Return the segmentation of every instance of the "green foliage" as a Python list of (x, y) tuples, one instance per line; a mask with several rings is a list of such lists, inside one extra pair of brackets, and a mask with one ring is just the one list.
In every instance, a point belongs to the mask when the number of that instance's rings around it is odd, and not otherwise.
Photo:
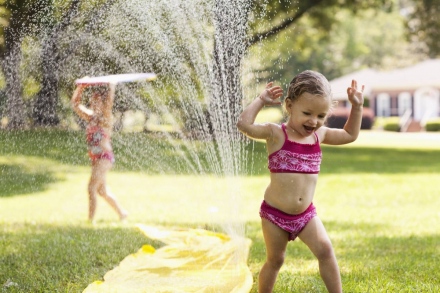
[(284, 84), (288, 84), (295, 74), (307, 69), (317, 70), (322, 73), (330, 80), (355, 71), (369, 67), (376, 68), (385, 68), (412, 61), (414, 57), (406, 58), (409, 46), (405, 39), (404, 34), (403, 18), (395, 11), (390, 13), (371, 9), (360, 11), (355, 15), (349, 9), (328, 9), (331, 14), (332, 24), (320, 24), (320, 20), (309, 15), (305, 15), (292, 26), (281, 32), (275, 37), (268, 39), (260, 44), (251, 48), (250, 58), (254, 56), (259, 56), (258, 60), (250, 59), (249, 64), (262, 80), (276, 80)]
[(356, 15), (361, 11), (367, 9), (371, 9), (389, 11), (392, 9), (394, 1), (390, 0), (371, 0), (367, 1), (351, 0), (334, 0), (320, 1), (322, 0), (306, 1), (276, 0), (271, 0), (267, 1), (255, 1), (253, 11), (253, 21), (251, 21), (251, 26), (254, 34), (259, 32), (263, 29), (267, 31), (272, 30), (283, 22), (293, 21), (290, 25), (307, 13), (313, 19), (319, 27), (330, 30), (335, 20), (333, 17), (334, 12), (342, 8), (350, 10)]
[(425, 127), (426, 131), (440, 131), (440, 119), (432, 119), (427, 122)]
[(430, 58), (435, 58), (440, 56), (440, 18), (438, 17), (440, 13), (440, 0), (425, 0), (423, 1), (412, 1), (412, 6), (413, 6), (407, 19), (407, 29), (408, 35), (414, 42), (418, 42), (422, 44), (424, 50)]

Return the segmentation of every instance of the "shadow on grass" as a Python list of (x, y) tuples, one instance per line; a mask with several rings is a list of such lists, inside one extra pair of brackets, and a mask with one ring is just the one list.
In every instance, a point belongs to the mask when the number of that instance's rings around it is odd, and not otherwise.
[(14, 155), (30, 157), (37, 157), (50, 160), (64, 164), (73, 165), (86, 165), (89, 163), (86, 154), (87, 150), (83, 133), (71, 131), (53, 130), (35, 130), (13, 131), (6, 131), (2, 130), (0, 133), (0, 156), (5, 156)]
[[(185, 141), (159, 133), (141, 133), (115, 133), (113, 137), (113, 145), (116, 158), (115, 170), (122, 171), (137, 171), (154, 174), (215, 174), (221, 172), (223, 160), (219, 157), (218, 148), (212, 142), (190, 141)], [(440, 160), (433, 159), (440, 157), (440, 150), (395, 149), (387, 148), (336, 146), (338, 147), (322, 145), (323, 161), (321, 167), (321, 174), (356, 173), (404, 173), (437, 172), (440, 168)], [(0, 131), (0, 156), (16, 155), (40, 157), (64, 164), (88, 166), (89, 162), (83, 131), (43, 130), (27, 131)], [(264, 143), (252, 141), (244, 146), (246, 161), (244, 171), (245, 175), (267, 175), (267, 155)]]
[(145, 244), (149, 244), (155, 247), (162, 245), (149, 239), (136, 228), (116, 227), (66, 226), (21, 224), (0, 224), (0, 285), (11, 284), (5, 292), (82, 292), (90, 283), (102, 279), (106, 272), (118, 265), (123, 258), (137, 251)]
[[(440, 241), (440, 235), (413, 236), (394, 236), (390, 237), (382, 236), (385, 231), (393, 228), (382, 225), (373, 225), (368, 223), (350, 224), (331, 222), (323, 223), (329, 232), (336, 231), (344, 236), (333, 239), (336, 254), (341, 268), (344, 291), (360, 293), (367, 292), (439, 292), (440, 284), (440, 273), (437, 268), (440, 260), (440, 253), (438, 245)], [(327, 292), (320, 277), (316, 259), (304, 243), (297, 240), (287, 246), (285, 265), (303, 272), (297, 274), (293, 273), (289, 269), (281, 271), (274, 292)], [(253, 269), (255, 282), (259, 271), (265, 260), (265, 247), (259, 222), (247, 223), (247, 237), (251, 238), (253, 242), (250, 252), (249, 265)], [(316, 272), (311, 271), (306, 263), (312, 261), (316, 261)], [(255, 284), (251, 292), (257, 292)]]
[(57, 179), (48, 170), (34, 172), (28, 170), (24, 167), (19, 165), (12, 165), (0, 164), (0, 198), (32, 193), (42, 191), (46, 189), (50, 183), (57, 181)]

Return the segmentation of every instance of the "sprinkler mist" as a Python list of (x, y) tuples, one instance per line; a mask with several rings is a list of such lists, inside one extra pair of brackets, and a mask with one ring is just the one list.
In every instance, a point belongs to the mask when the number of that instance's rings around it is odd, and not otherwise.
[[(127, 120), (127, 110), (145, 120), (142, 131), (131, 133), (116, 131), (112, 138), (114, 150), (117, 155), (117, 168), (165, 175), (182, 184), (181, 193), (182, 202), (188, 203), (181, 209), (183, 222), (199, 218), (210, 219), (206, 225), (230, 239), (242, 241), (241, 249), (228, 248), (232, 253), (226, 262), (241, 264), (246, 263), (249, 244), (244, 235), (244, 222), (239, 211), (242, 207), (239, 177), (249, 169), (246, 141), (236, 128), (236, 120), (242, 110), (244, 63), (247, 47), (246, 37), (251, 1), (243, 0), (158, 0), (154, 1), (136, 0), (114, 0), (96, 8), (81, 7), (69, 17), (69, 25), (56, 30), (57, 58), (45, 58), (49, 72), (58, 75), (59, 83), (67, 85), (84, 76), (106, 76), (114, 74), (141, 73), (152, 72), (158, 77), (152, 82), (120, 83), (117, 88), (115, 106), (120, 124)], [(203, 177), (204, 186), (188, 186), (179, 176), (189, 174)], [(195, 203), (192, 197), (195, 192), (204, 193), (204, 199)], [(144, 227), (145, 233), (162, 241), (161, 236)], [(44, 46), (31, 52), (32, 55), (45, 55)], [(154, 119), (168, 126), (167, 132), (159, 127), (161, 123), (149, 124)], [(224, 255), (211, 260), (210, 266), (217, 263)], [(42, 39), (52, 39), (54, 35), (43, 35)], [(249, 272), (245, 271), (247, 286), (249, 282)], [(166, 213), (163, 218), (157, 221), (166, 223)], [(223, 243), (226, 239), (218, 236), (217, 240)], [(62, 106), (67, 110), (70, 106), (65, 102)], [(215, 283), (211, 278), (207, 276), (206, 280)], [(228, 272), (223, 266), (219, 271)], [(30, 62), (31, 67), (36, 65)]]
[[(70, 70), (63, 70), (62, 80), (71, 81), (83, 76), (98, 76), (119, 73), (154, 72), (157, 77), (154, 82), (120, 83), (117, 89), (115, 107), (123, 113), (125, 109), (136, 110), (147, 122), (144, 131), (155, 132), (158, 139), (156, 144), (144, 139), (142, 135), (132, 135), (130, 140), (124, 132), (114, 133), (113, 142), (118, 158), (118, 165), (133, 170), (147, 171), (156, 174), (168, 174), (176, 176), (187, 174), (206, 176), (206, 185), (199, 191), (206, 194), (206, 200), (185, 208), (182, 218), (204, 214), (229, 235), (244, 236), (244, 227), (240, 215), (240, 185), (238, 177), (247, 167), (247, 156), (243, 137), (236, 128), (236, 120), (242, 108), (243, 87), (241, 81), (246, 45), (246, 34), (249, 10), (248, 1), (219, 0), (215, 1), (199, 0), (184, 1), (178, 0), (163, 0), (153, 1), (128, 0), (114, 2), (99, 13), (100, 17), (90, 18), (86, 27), (73, 25), (60, 38), (72, 51), (62, 62)], [(162, 131), (147, 123), (155, 120), (167, 124), (172, 131)], [(190, 201), (195, 189), (183, 185), (181, 197)], [(223, 177), (225, 182), (220, 186), (208, 182), (211, 177)], [(158, 147), (168, 149), (169, 158), (159, 157)], [(78, 23), (85, 22), (79, 15)], [(211, 197), (222, 193), (223, 197)], [(212, 191), (218, 187), (222, 191)]]

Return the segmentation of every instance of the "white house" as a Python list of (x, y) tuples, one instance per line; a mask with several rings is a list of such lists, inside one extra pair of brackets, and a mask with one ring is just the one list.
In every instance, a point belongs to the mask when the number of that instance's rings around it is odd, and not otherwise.
[(364, 94), (369, 100), (369, 105), (376, 116), (381, 117), (397, 116), (401, 117), (401, 125), (403, 131), (410, 129), (414, 131), (421, 129), (430, 118), (435, 118), (440, 117), (440, 59), (430, 59), (409, 67), (388, 71), (378, 71), (371, 69), (362, 70), (330, 81), (332, 88), (334, 99), (340, 101), (341, 106), (350, 106), (347, 101), (346, 90), (351, 83), (351, 79), (356, 79), (359, 84), (365, 84)]

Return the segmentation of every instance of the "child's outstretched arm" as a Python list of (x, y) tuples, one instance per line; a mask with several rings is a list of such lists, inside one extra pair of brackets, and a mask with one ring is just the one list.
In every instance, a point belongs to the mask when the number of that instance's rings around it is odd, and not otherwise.
[(93, 111), (84, 106), (81, 102), (82, 97), (82, 93), (86, 85), (80, 84), (79, 84), (75, 90), (71, 99), (71, 105), (76, 114), (82, 119), (88, 122), (93, 114)]
[(269, 105), (278, 105), (282, 103), (276, 100), (281, 97), (283, 93), (282, 87), (277, 86), (273, 86), (273, 82), (271, 82), (266, 85), (266, 89), (250, 104), (246, 107), (239, 117), (237, 123), (237, 127), (242, 133), (251, 138), (256, 139), (269, 139), (272, 135), (272, 131), (269, 124), (255, 124), (255, 119), (257, 115), (264, 106)]
[(321, 141), (324, 143), (334, 145), (346, 144), (352, 142), (356, 140), (359, 134), (362, 120), (362, 116), (364, 99), (363, 94), (364, 88), (363, 84), (359, 90), (356, 80), (352, 80), (351, 87), (347, 88), (348, 99), (352, 105), (350, 114), (346, 123), (342, 129), (323, 128), (326, 129), (324, 139)]

